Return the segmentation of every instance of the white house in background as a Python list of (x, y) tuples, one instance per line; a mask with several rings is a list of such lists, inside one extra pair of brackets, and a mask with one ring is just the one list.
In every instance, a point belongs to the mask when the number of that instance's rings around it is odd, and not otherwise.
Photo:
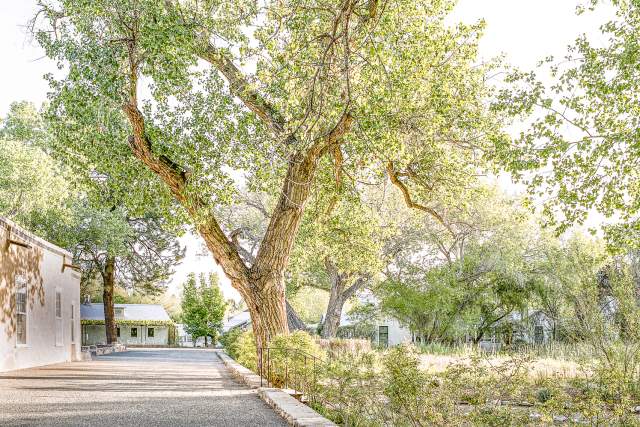
[[(166, 345), (170, 344), (170, 329), (173, 328), (173, 323), (166, 311), (161, 305), (147, 304), (114, 304), (114, 309), (117, 328), (117, 336), (118, 342), (127, 345), (151, 346)], [(80, 307), (80, 311), (82, 327), (82, 345), (89, 345), (104, 344), (106, 340), (106, 332), (104, 322), (104, 305), (100, 303), (83, 302)]]
[(72, 257), (70, 253), (32, 234), (6, 219), (0, 217), (0, 371), (5, 371), (76, 360), (80, 359), (80, 344), (79, 340), (80, 322), (80, 275), (71, 264)]
[[(408, 328), (404, 326), (396, 319), (392, 317), (383, 317), (375, 321), (374, 328), (371, 335), (367, 331), (367, 337), (372, 340), (373, 344), (378, 346), (385, 347), (393, 346), (405, 343), (410, 343), (414, 341), (414, 336)], [(353, 327), (355, 323), (348, 314), (343, 313), (340, 322), (340, 328), (337, 335), (342, 338), (367, 338), (357, 334)]]
[(376, 345), (383, 347), (395, 346), (400, 344), (413, 342), (413, 335), (409, 329), (404, 326), (395, 318), (388, 317), (378, 320), (374, 337), (374, 341)]
[(250, 312), (247, 310), (226, 318), (223, 324), (222, 332), (225, 333), (232, 329), (236, 328), (240, 328), (245, 329), (249, 327), (251, 323)]

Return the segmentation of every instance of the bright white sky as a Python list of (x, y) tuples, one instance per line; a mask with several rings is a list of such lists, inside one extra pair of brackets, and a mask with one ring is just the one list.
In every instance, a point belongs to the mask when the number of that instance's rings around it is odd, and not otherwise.
[[(599, 25), (610, 17), (606, 15), (590, 13), (577, 17), (574, 13), (577, 0), (460, 0), (452, 19), (473, 22), (481, 18), (485, 19), (487, 27), (481, 46), (481, 55), (487, 59), (504, 53), (509, 63), (525, 69), (533, 68), (538, 60), (551, 54), (561, 56), (569, 44), (581, 33), (596, 34)], [(35, 12), (35, 0), (8, 1), (0, 0), (0, 57), (4, 59), (4, 65), (0, 67), (0, 116), (5, 115), (12, 101), (27, 100), (39, 105), (46, 99), (48, 88), (42, 77), (45, 73), (57, 71), (55, 63), (45, 58), (43, 52), (26, 34), (26, 24)], [(239, 297), (210, 256), (197, 256), (202, 252), (200, 240), (193, 236), (185, 236), (181, 242), (187, 246), (186, 257), (172, 278), (170, 289), (177, 294), (187, 274), (217, 271), (222, 279), (222, 289), (226, 297)]]

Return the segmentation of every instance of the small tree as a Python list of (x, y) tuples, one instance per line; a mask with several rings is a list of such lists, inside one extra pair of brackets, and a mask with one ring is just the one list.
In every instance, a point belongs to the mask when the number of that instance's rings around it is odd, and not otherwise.
[(205, 337), (205, 345), (208, 345), (208, 338), (211, 338), (212, 343), (216, 342), (222, 326), (222, 322), (227, 304), (224, 299), (219, 287), (217, 275), (210, 274), (207, 281), (204, 275), (200, 275), (197, 281), (195, 274), (190, 274), (187, 281), (183, 285), (182, 308), (182, 322), (184, 323), (186, 332), (191, 335), (195, 346), (196, 341), (200, 337)]

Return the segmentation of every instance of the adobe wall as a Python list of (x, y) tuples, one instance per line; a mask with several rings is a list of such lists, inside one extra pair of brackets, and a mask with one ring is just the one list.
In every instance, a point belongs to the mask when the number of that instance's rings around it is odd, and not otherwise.
[[(63, 263), (72, 263), (70, 253), (35, 236), (6, 219), (0, 217), (0, 371), (5, 371), (80, 359), (80, 274), (69, 268), (63, 269)], [(18, 276), (25, 278), (28, 284), (27, 323), (27, 345), (21, 345), (16, 342), (15, 295), (15, 281)], [(61, 292), (62, 321), (56, 320), (55, 313), (55, 298), (56, 288)], [(71, 339), (72, 322), (75, 328), (75, 343)], [(17, 244), (9, 243), (9, 239), (29, 246), (24, 247)], [(72, 321), (72, 306), (74, 313)]]

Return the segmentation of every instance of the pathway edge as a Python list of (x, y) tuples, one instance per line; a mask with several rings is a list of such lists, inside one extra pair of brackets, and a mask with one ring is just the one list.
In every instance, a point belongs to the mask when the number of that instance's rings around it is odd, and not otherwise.
[(234, 360), (223, 351), (215, 351), (220, 359), (236, 378), (251, 388), (258, 390), (258, 395), (292, 426), (297, 427), (337, 427), (336, 424), (325, 418), (309, 407), (280, 389), (260, 386), (260, 376), (254, 373)]

